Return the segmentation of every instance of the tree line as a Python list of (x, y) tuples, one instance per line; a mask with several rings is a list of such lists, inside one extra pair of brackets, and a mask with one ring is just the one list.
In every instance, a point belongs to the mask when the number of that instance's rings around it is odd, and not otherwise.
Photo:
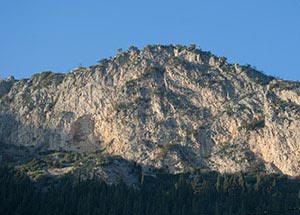
[(217, 173), (169, 175), (161, 175), (156, 178), (143, 176), (139, 187), (129, 187), (121, 182), (115, 185), (108, 185), (96, 177), (82, 180), (80, 176), (65, 176), (49, 183), (31, 181), (26, 175), (11, 168), (0, 167), (0, 215), (24, 215), (28, 214), (43, 215), (78, 215), (82, 214), (87, 215), (172, 215), (232, 215), (237, 214), (241, 215), (260, 214), (279, 214), (284, 215), (299, 214), (300, 200), (300, 184), (298, 180), (291, 180), (284, 176), (276, 175), (266, 175), (259, 173), (252, 175), (241, 173), (230, 175), (222, 175)]

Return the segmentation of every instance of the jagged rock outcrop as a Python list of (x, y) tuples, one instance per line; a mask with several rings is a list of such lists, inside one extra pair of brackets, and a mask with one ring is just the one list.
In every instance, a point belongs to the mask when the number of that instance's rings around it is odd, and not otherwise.
[(12, 76), (8, 77), (8, 78), (4, 80), (0, 78), (0, 97), (1, 97), (8, 93), (11, 87), (15, 81), (15, 80), (13, 76)]
[(228, 64), (225, 57), (217, 57), (208, 52), (198, 50), (193, 47), (156, 45), (146, 47), (142, 50), (133, 49), (120, 53), (113, 58), (101, 60), (100, 64), (85, 68), (78, 68), (65, 74), (58, 74), (49, 72), (33, 75), (30, 79), (5, 81), (0, 81), (0, 144), (24, 146), (38, 151), (55, 150), (69, 150), (83, 152), (101, 150), (104, 154), (119, 155), (125, 159), (134, 161), (142, 165), (145, 171), (149, 168), (163, 168), (171, 173), (190, 171), (195, 168), (225, 172), (247, 171), (257, 168), (270, 172), (281, 172), (292, 176), (300, 175), (300, 83), (280, 80), (265, 75), (256, 71), (249, 66), (240, 66), (236, 64)]

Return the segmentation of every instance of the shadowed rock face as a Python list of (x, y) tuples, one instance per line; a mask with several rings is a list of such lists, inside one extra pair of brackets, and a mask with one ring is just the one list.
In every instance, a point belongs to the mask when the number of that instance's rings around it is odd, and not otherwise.
[(126, 51), (97, 65), (86, 68), (78, 68), (66, 74), (56, 74), (49, 71), (34, 75), (29, 79), (17, 81), (0, 80), (0, 142), (4, 144), (19, 145), (43, 150), (60, 149), (86, 152), (99, 150), (112, 155), (119, 155), (125, 159), (134, 161), (144, 166), (164, 168), (173, 173), (188, 171), (197, 168), (227, 172), (245, 171), (255, 168), (261, 168), (268, 172), (281, 172), (290, 175), (300, 174), (300, 96), (300, 84), (272, 78), (254, 70), (250, 67), (227, 63), (225, 57), (216, 57), (210, 53), (183, 46), (148, 46), (141, 50)]

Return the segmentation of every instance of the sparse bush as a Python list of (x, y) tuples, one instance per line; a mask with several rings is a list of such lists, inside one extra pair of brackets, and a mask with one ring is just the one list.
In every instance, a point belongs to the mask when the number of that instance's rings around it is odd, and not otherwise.
[(264, 118), (262, 119), (255, 119), (251, 122), (250, 123), (243, 126), (241, 127), (244, 128), (248, 131), (255, 130), (257, 130), (265, 127), (265, 120)]
[(99, 64), (104, 65), (108, 63), (108, 60), (104, 58), (102, 60), (101, 58), (98, 62)]
[(131, 46), (127, 49), (130, 51), (138, 51), (139, 49), (138, 48), (134, 46)]
[(118, 48), (117, 51), (119, 53), (123, 52), (122, 51), (122, 48)]
[(196, 49), (196, 45), (194, 44), (190, 44), (188, 48), (189, 51), (194, 51)]

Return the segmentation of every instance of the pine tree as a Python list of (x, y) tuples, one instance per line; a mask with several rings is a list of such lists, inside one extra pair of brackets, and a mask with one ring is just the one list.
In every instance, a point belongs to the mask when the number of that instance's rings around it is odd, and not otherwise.
[(222, 187), (221, 182), (221, 178), (220, 174), (217, 175), (216, 188), (217, 192), (220, 192), (221, 190), (221, 185)]

